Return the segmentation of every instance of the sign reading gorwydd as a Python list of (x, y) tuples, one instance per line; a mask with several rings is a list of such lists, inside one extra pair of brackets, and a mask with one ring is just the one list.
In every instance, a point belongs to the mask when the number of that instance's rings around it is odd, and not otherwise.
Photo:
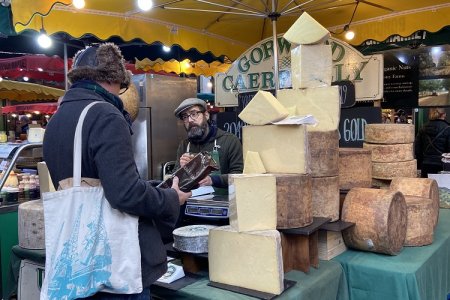
[[(251, 47), (235, 61), (227, 73), (218, 73), (215, 77), (216, 88), (215, 93), (215, 104), (221, 107), (238, 105), (238, 94), (260, 90), (264, 90), (275, 89), (273, 50), (273, 42), (272, 38), (267, 38)], [(331, 46), (332, 50), (333, 68), (332, 81), (351, 80), (355, 85), (355, 89), (356, 101), (362, 101), (380, 99), (383, 97), (383, 55), (378, 55), (364, 56), (348, 44), (335, 38), (331, 38), (327, 41)], [(280, 88), (288, 88), (292, 86), (291, 81), (291, 50), (294, 46), (280, 35), (277, 40), (279, 57), (278, 62)]]
[(381, 108), (377, 107), (355, 107), (357, 108), (342, 109), (341, 112), (339, 128), (340, 139), (339, 142), (339, 147), (362, 147), (364, 139), (364, 131), (367, 124), (377, 123), (381, 123)]

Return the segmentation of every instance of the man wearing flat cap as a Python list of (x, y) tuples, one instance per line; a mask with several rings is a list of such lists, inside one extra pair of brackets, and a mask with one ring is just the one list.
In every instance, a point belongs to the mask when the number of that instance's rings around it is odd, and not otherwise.
[[(141, 266), (142, 292), (128, 292), (124, 289), (122, 294), (114, 294), (102, 292), (102, 288), (108, 288), (106, 282), (96, 294), (84, 299), (125, 299), (146, 300), (150, 299), (149, 286), (167, 271), (166, 250), (163, 243), (164, 236), (157, 229), (158, 224), (170, 224), (174, 227), (179, 215), (180, 207), (191, 194), (180, 191), (178, 187), (178, 178), (174, 178), (172, 188), (168, 189), (156, 188), (149, 182), (140, 178), (134, 159), (131, 137), (131, 118), (119, 96), (121, 91), (127, 89), (130, 83), (130, 73), (126, 70), (123, 57), (118, 47), (110, 42), (97, 46), (88, 47), (75, 55), (72, 68), (68, 75), (71, 85), (65, 94), (56, 113), (52, 117), (46, 129), (43, 148), (44, 157), (56, 190), (61, 180), (73, 177), (73, 146), (76, 125), (83, 109), (92, 102), (99, 102), (89, 110), (83, 123), (82, 140), (82, 158), (81, 177), (99, 179), (107, 200), (112, 208), (139, 217), (138, 233), (141, 257), (134, 263)], [(72, 285), (52, 283), (51, 289), (59, 289), (59, 295), (67, 294), (59, 299), (73, 299), (74, 291)], [(69, 282), (76, 282), (78, 275), (69, 273)], [(121, 243), (121, 236), (109, 237)], [(121, 278), (120, 271), (115, 270), (114, 276)]]
[(196, 98), (187, 98), (174, 111), (175, 116), (183, 121), (184, 126), (187, 132), (187, 138), (180, 143), (177, 152), (177, 157), (175, 169), (182, 167), (192, 159), (193, 155), (202, 151), (208, 151), (220, 166), (219, 172), (214, 173), (199, 181), (200, 186), (211, 186), (215, 188), (216, 192), (220, 189), (228, 189), (228, 174), (237, 173), (242, 173), (243, 169), (243, 161), (242, 146), (238, 138), (234, 135), (217, 128), (216, 124), (211, 119), (204, 100)]

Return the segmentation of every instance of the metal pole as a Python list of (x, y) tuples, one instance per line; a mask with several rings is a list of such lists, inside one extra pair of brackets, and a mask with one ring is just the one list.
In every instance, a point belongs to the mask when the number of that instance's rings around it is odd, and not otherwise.
[(271, 20), (272, 20), (273, 43), (273, 49), (274, 69), (274, 73), (275, 95), (276, 96), (277, 91), (279, 87), (278, 62), (278, 53), (277, 32), (277, 17), (275, 16), (276, 12), (276, 1), (272, 0), (272, 14), (274, 15)]
[(67, 49), (67, 45), (68, 44), (64, 43), (64, 71), (65, 89), (67, 92), (68, 88), (68, 78), (67, 80), (68, 66)]

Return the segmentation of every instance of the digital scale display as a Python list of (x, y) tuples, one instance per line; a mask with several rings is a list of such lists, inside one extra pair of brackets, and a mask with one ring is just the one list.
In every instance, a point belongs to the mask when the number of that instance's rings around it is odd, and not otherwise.
[(228, 218), (228, 201), (206, 200), (202, 200), (188, 199), (185, 211), (185, 215), (193, 216), (197, 217), (216, 218)]

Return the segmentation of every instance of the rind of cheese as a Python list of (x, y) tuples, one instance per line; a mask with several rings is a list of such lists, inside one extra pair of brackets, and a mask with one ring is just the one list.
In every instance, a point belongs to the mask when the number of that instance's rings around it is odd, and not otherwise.
[(401, 144), (381, 144), (363, 143), (363, 148), (367, 149), (372, 151), (372, 162), (393, 162), (406, 161), (414, 159), (413, 143)]
[(383, 144), (398, 144), (413, 143), (415, 139), (415, 132), (414, 125), (410, 124), (392, 124), (366, 124), (365, 129), (364, 141), (368, 143)]
[(343, 190), (348, 190), (355, 187), (361, 187), (370, 188), (372, 185), (372, 168), (371, 151), (367, 149), (359, 148), (339, 148), (339, 188)]
[(245, 157), (243, 173), (246, 174), (262, 174), (266, 173), (266, 170), (258, 152), (251, 151), (247, 151)]
[(276, 229), (277, 221), (277, 198), (276, 179), (274, 175), (270, 174), (254, 174), (250, 175), (244, 174), (229, 174), (229, 219), (231, 228), (239, 232), (261, 230), (272, 230)]
[(284, 288), (283, 283), (284, 279), (283, 264), (280, 233), (276, 230), (244, 232), (240, 233), (232, 230), (230, 226), (223, 226), (211, 230), (209, 236), (209, 252), (208, 256), (209, 266), (209, 277), (211, 281), (245, 288), (278, 295), (282, 293)]
[(291, 80), (293, 89), (312, 88), (331, 86), (333, 65), (332, 64), (332, 54), (331, 45), (324, 45), (320, 44), (318, 45), (301, 45), (291, 50)]
[(243, 139), (243, 153), (250, 151), (258, 152), (267, 172), (272, 173), (293, 173), (304, 174), (309, 173), (310, 156), (308, 148), (306, 132), (306, 125), (278, 126), (279, 125), (253, 126), (248, 125), (243, 127), (242, 133)]
[(34, 200), (20, 204), (18, 208), (18, 236), (19, 244), (22, 248), (29, 249), (45, 249), (45, 236), (44, 215), (43, 200)]
[(339, 220), (340, 197), (339, 192), (339, 180), (338, 176), (332, 176), (328, 177), (312, 177), (312, 201), (313, 217), (321, 217), (330, 218), (332, 222)]
[(277, 90), (277, 97), (281, 104), (287, 107), (296, 106), (297, 115), (305, 115), (312, 114), (318, 122), (318, 125), (306, 127), (308, 131), (328, 131), (337, 130), (339, 126), (340, 116), (340, 105), (339, 90), (338, 86), (332, 86), (328, 87), (314, 88), (297, 90), (291, 89)]
[(279, 101), (269, 92), (262, 91), (258, 91), (257, 93), (242, 111), (238, 116), (245, 122), (251, 125), (264, 125), (269, 124), (273, 122), (279, 121), (287, 117), (289, 113), (285, 107), (279, 103)]
[(372, 177), (379, 179), (392, 179), (396, 177), (406, 177), (417, 178), (417, 162), (415, 159), (410, 161), (398, 162), (384, 163), (372, 162)]
[(428, 198), (404, 195), (407, 207), (407, 228), (404, 246), (422, 246), (431, 244), (433, 240), (434, 223), (429, 221), (432, 220), (437, 219), (437, 212), (434, 210), (432, 200)]
[(328, 30), (313, 18), (307, 13), (303, 11), (303, 13), (294, 23), (283, 36), (287, 40), (292, 43), (301, 44), (313, 44), (321, 42), (328, 38), (330, 34)]

